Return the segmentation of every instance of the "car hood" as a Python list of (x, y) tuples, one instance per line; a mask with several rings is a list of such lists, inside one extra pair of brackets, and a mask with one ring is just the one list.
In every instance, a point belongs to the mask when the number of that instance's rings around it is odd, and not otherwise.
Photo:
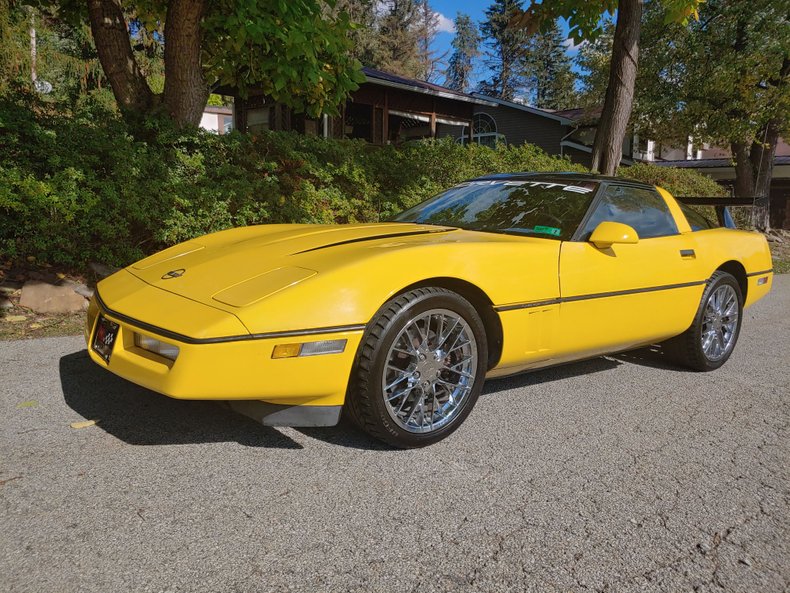
[(406, 223), (379, 223), (351, 225), (268, 225), (239, 228), (212, 234), (174, 246), (131, 265), (127, 270), (145, 282), (166, 291), (223, 309), (245, 307), (316, 275), (320, 271), (304, 265), (314, 264), (316, 257), (300, 257), (337, 246), (381, 240), (385, 241), (405, 237), (439, 235), (449, 233), (454, 228)]

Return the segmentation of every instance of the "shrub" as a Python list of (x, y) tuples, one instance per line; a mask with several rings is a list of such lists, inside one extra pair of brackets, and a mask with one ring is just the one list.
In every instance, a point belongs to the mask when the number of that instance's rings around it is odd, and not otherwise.
[[(175, 130), (160, 121), (144, 122), (134, 129), (99, 102), (86, 102), (70, 115), (29, 107), (35, 98), (20, 95), (0, 98), (0, 257), (34, 256), (41, 262), (78, 267), (95, 260), (122, 266), (173, 243), (216, 230), (251, 224), (290, 222), (323, 223), (367, 222), (383, 219), (465, 179), (493, 172), (516, 171), (584, 171), (566, 159), (549, 156), (533, 145), (490, 148), (475, 145), (464, 147), (450, 140), (426, 142), (403, 148), (373, 147), (362, 141), (335, 141), (289, 133), (268, 133), (255, 137), (234, 133), (220, 136), (199, 130)], [(623, 172), (628, 176), (659, 184), (676, 193), (714, 195), (719, 186), (693, 172), (638, 165)]]

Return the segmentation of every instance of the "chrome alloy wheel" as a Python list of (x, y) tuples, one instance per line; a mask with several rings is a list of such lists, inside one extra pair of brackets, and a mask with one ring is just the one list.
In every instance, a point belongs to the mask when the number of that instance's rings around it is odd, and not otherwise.
[(706, 304), (703, 319), (701, 335), (701, 347), (706, 358), (711, 361), (718, 361), (728, 354), (734, 345), (738, 324), (739, 307), (737, 295), (734, 288), (727, 284), (723, 284), (712, 292)]
[(408, 322), (395, 338), (386, 357), (386, 364), (382, 377), (382, 390), (385, 400), (387, 412), (400, 427), (410, 432), (421, 433), (432, 432), (449, 423), (461, 411), (464, 402), (473, 388), (478, 361), (477, 343), (471, 327), (458, 313), (445, 309), (433, 309), (423, 313)]

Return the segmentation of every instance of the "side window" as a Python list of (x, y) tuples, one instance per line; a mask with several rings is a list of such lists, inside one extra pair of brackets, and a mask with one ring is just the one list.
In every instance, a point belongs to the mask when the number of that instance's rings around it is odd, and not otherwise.
[(717, 225), (715, 225), (708, 220), (705, 216), (686, 205), (681, 202), (677, 203), (684, 214), (693, 232), (696, 231), (716, 228)]
[(653, 190), (613, 185), (606, 187), (605, 192), (585, 226), (582, 236), (582, 240), (588, 240), (593, 231), (601, 222), (610, 221), (626, 224), (634, 228), (642, 239), (678, 234), (677, 226), (663, 198)]

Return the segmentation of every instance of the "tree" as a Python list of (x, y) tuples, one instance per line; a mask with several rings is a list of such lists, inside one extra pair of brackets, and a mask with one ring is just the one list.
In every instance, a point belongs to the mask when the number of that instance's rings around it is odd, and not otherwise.
[(766, 230), (770, 225), (768, 201), (775, 152), (779, 137), (790, 132), (790, 14), (787, 1), (757, 0), (747, 3), (724, 0), (712, 0), (701, 6), (699, 21), (685, 25), (664, 26), (663, 10), (659, 7), (649, 10), (645, 24), (646, 41), (643, 71), (638, 80), (640, 125), (656, 138), (683, 141), (690, 135), (696, 140), (730, 147), (735, 164), (735, 191), (738, 196), (759, 198), (760, 207), (755, 211), (755, 225)]
[(524, 60), (524, 72), (525, 88), (530, 94), (530, 102), (538, 108), (558, 110), (576, 107), (578, 100), (576, 89), (576, 77), (571, 67), (571, 60), (565, 50), (565, 39), (555, 21), (550, 29), (536, 32), (528, 39)]
[(449, 61), (449, 65), (446, 75), (446, 86), (465, 93), (470, 86), (474, 60), (480, 55), (479, 49), (480, 35), (475, 24), (468, 15), (459, 12), (454, 20), (455, 30), (455, 36), (451, 44), (453, 51)]
[[(358, 63), (349, 53), (351, 42), (347, 35), (350, 25), (347, 14), (342, 12), (334, 18), (328, 18), (323, 0), (292, 0), (275, 3), (258, 0), (140, 0), (122, 6), (120, 0), (86, 0), (86, 4), (73, 0), (51, 3), (42, 0), (41, 4), (58, 6), (63, 16), (74, 22), (84, 18), (86, 9), (99, 59), (120, 109), (129, 117), (163, 112), (179, 125), (197, 125), (211, 88), (216, 85), (234, 86), (243, 97), (253, 88), (259, 89), (274, 100), (314, 115), (324, 112), (335, 112), (338, 104), (362, 79)], [(164, 85), (162, 94), (154, 93), (131, 47), (130, 24), (133, 16), (142, 31), (164, 41)]]
[(344, 12), (348, 14), (349, 21), (354, 25), (348, 32), (348, 36), (351, 42), (350, 47), (350, 54), (364, 65), (373, 67), (377, 66), (378, 52), (380, 44), (380, 37), (378, 30), (377, 0), (338, 0), (333, 7), (327, 7), (327, 12), (330, 18), (335, 19)]
[[(578, 41), (596, 38), (602, 31), (602, 13), (617, 14), (608, 82), (601, 115), (597, 128), (593, 147), (591, 168), (605, 174), (614, 174), (622, 157), (622, 146), (632, 109), (636, 77), (638, 69), (639, 41), (644, 0), (604, 0), (600, 2), (589, 2), (585, 0), (558, 0), (533, 4), (512, 19), (511, 27), (516, 30), (534, 31), (548, 26), (559, 17), (569, 19), (571, 37)], [(667, 23), (680, 21), (686, 23), (702, 0), (661, 0), (666, 8)]]
[(428, 0), (417, 0), (417, 17), (416, 22), (418, 45), (418, 54), (422, 69), (419, 78), (428, 81), (436, 78), (441, 63), (446, 54), (439, 56), (430, 48), (437, 34), (439, 21), (439, 15), (431, 8)]
[(380, 8), (381, 14), (378, 27), (379, 39), (379, 47), (377, 59), (378, 67), (398, 75), (415, 78), (420, 77), (424, 72), (424, 63), (420, 54), (420, 40), (418, 4), (415, 0), (387, 0)]
[(494, 0), (494, 2), (485, 12), (486, 19), (482, 22), (480, 28), (487, 48), (485, 64), (493, 73), (492, 78), (480, 84), (480, 89), (484, 93), (512, 101), (523, 86), (522, 74), (526, 35), (524, 31), (510, 26), (511, 21), (522, 12), (522, 0)]

